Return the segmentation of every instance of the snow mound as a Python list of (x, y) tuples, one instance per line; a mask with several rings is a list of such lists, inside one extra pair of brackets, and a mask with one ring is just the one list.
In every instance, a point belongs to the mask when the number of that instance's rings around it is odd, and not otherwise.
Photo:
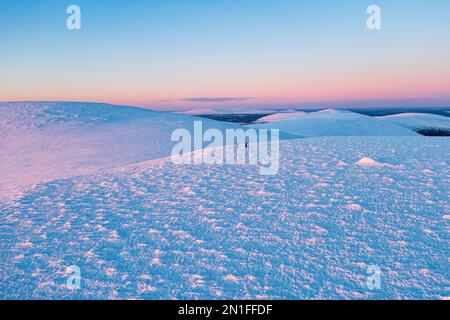
[(402, 127), (398, 125), (379, 120), (371, 117), (344, 110), (328, 109), (316, 112), (295, 114), (296, 113), (279, 113), (269, 116), (269, 119), (275, 119), (268, 122), (249, 125), (252, 127), (257, 128), (278, 129), (282, 132), (305, 137), (332, 136), (414, 136), (418, 134), (413, 131)]
[(363, 166), (382, 166), (385, 164), (382, 164), (368, 157), (364, 157), (357, 162), (356, 163)]
[(377, 162), (377, 161), (369, 157), (364, 157), (355, 163), (358, 165), (363, 166), (367, 166), (386, 167), (402, 167), (400, 166), (392, 165), (390, 164)]

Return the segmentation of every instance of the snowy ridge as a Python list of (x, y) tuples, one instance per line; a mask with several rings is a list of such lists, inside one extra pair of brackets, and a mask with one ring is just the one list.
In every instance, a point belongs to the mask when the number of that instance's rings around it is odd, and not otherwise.
[(260, 123), (277, 121), (286, 120), (290, 120), (306, 115), (306, 112), (296, 111), (294, 112), (282, 112), (269, 115), (261, 118), (256, 121), (256, 123)]
[(410, 129), (438, 128), (446, 129), (450, 130), (450, 118), (444, 116), (432, 114), (416, 113), (403, 113), (399, 114), (393, 115), (388, 116), (378, 117), (380, 120), (391, 123)]
[(86, 174), (101, 169), (166, 157), (170, 155), (173, 146), (170, 142), (170, 135), (177, 127), (192, 130), (194, 121), (201, 120), (205, 128), (216, 128), (224, 130), (233, 126), (232, 124), (171, 113), (159, 112), (138, 108), (93, 103), (57, 102), (19, 102), (15, 103), (0, 103), (0, 118), (2, 122), (0, 129), (0, 191), (0, 197), (13, 197), (20, 194), (23, 187), (51, 180)]

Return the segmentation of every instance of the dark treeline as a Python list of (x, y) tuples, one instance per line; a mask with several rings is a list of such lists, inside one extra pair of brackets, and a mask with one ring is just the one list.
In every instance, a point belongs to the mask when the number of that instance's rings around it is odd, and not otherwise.
[(446, 128), (433, 128), (429, 127), (431, 128), (426, 128), (414, 129), (414, 131), (424, 136), (450, 136), (450, 129)]

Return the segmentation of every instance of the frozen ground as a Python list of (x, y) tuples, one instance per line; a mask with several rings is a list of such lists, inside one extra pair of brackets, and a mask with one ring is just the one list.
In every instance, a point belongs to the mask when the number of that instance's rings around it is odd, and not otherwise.
[[(267, 177), (258, 175), (255, 166), (177, 166), (166, 160), (154, 160), (74, 178), (58, 180), (36, 185), (13, 203), (0, 205), (1, 250), (0, 255), (0, 297), (24, 299), (131, 298), (158, 299), (239, 298), (312, 299), (329, 298), (414, 298), (441, 299), (450, 295), (449, 180), (450, 139), (418, 137), (331, 137), (282, 141), (279, 176)], [(81, 289), (72, 291), (66, 288), (66, 267), (77, 264), (81, 269)], [(381, 270), (381, 289), (371, 291), (366, 286), (368, 265), (377, 265)]]
[[(275, 177), (260, 176), (255, 166), (176, 166), (166, 158), (171, 152), (170, 133), (177, 128), (191, 129), (195, 117), (103, 104), (69, 103), (2, 103), (0, 109), (0, 299), (57, 299), (148, 298), (152, 299), (299, 298), (397, 298), (443, 299), (450, 296), (449, 138), (430, 138), (418, 136), (403, 136), (409, 129), (381, 120), (339, 111), (327, 110), (312, 116), (308, 122), (302, 114), (292, 118), (274, 116), (266, 122), (286, 133), (293, 129), (313, 135), (325, 132), (336, 135), (399, 134), (394, 137), (325, 137), (281, 141), (280, 172)], [(381, 288), (373, 291), (367, 287), (367, 267), (376, 264), (381, 270)], [(81, 290), (67, 289), (67, 267), (73, 265), (81, 268)], [(231, 124), (202, 119), (204, 127), (229, 128)]]

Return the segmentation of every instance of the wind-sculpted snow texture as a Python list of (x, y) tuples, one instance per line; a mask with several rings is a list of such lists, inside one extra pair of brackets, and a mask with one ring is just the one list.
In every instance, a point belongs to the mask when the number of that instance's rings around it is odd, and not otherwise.
[[(299, 299), (304, 298), (412, 298), (441, 299), (450, 295), (449, 182), (449, 139), (420, 137), (331, 137), (282, 141), (279, 175), (260, 176), (255, 166), (206, 166), (177, 166), (166, 160), (154, 160), (79, 177), (37, 184), (14, 202), (0, 205), (1, 250), (0, 255), (0, 297), (21, 299), (136, 298), (154, 299), (249, 298)], [(66, 268), (75, 264), (81, 268), (81, 290), (68, 290)], [(370, 264), (381, 268), (381, 289), (369, 290), (366, 283)]]

